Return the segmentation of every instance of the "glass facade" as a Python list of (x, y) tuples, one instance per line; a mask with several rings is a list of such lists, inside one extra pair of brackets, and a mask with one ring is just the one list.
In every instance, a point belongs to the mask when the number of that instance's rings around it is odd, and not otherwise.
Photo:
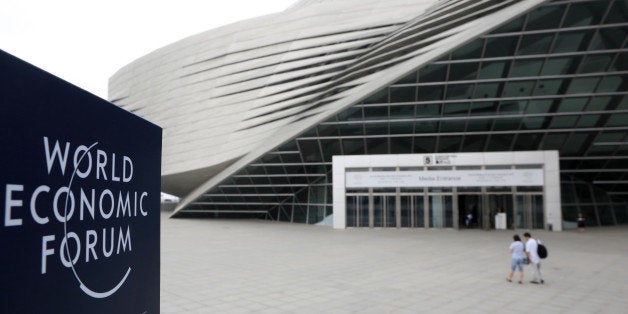
[[(574, 223), (578, 212), (582, 212), (591, 226), (628, 223), (628, 71), (628, 48), (626, 44), (628, 29), (628, 10), (626, 1), (592, 1), (552, 1), (455, 50), (438, 60), (408, 74), (394, 83), (286, 143), (220, 184), (183, 210), (205, 210), (221, 217), (244, 216), (303, 223), (318, 223), (332, 213), (331, 175), (332, 155), (340, 155), (482, 152), (541, 150), (559, 150), (561, 167), (563, 220)], [(359, 227), (366, 223), (359, 209), (364, 207), (363, 191), (346, 191), (352, 198), (346, 202), (357, 209), (352, 224)], [(452, 222), (442, 220), (414, 221), (424, 213), (406, 214), (402, 211), (402, 225), (445, 226)], [(397, 199), (382, 194), (377, 200), (383, 206), (374, 223), (384, 225), (390, 221), (386, 208)], [(535, 204), (536, 199), (510, 200), (510, 204)], [(442, 210), (446, 210), (446, 199), (430, 199), (425, 202), (443, 203)], [(516, 221), (517, 217), (517, 208), (510, 208)]]

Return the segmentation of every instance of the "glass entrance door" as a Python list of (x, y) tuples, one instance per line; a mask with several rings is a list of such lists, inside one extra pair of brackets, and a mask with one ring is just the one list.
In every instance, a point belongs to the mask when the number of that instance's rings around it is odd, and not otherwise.
[(544, 229), (543, 195), (516, 195), (515, 200), (514, 223), (516, 228), (525, 229)]
[(395, 194), (374, 194), (373, 197), (373, 227), (396, 227), (396, 207)]
[(346, 203), (347, 227), (369, 227), (369, 208), (368, 195), (364, 194), (365, 195), (348, 195)]
[(416, 228), (425, 226), (424, 221), (424, 199), (423, 195), (417, 194), (401, 194), (401, 202), (400, 206), (401, 214), (401, 227), (406, 228)]
[(452, 195), (429, 195), (429, 228), (453, 228), (453, 199)]

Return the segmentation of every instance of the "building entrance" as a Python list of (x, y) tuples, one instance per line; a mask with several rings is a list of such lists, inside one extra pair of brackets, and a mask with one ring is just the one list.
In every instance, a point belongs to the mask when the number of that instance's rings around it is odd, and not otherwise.
[(482, 199), (481, 194), (458, 194), (458, 225), (462, 228), (480, 228), (484, 222), (482, 214), (483, 211), (482, 206)]
[(560, 198), (558, 153), (551, 151), (517, 152), (446, 154), (370, 155), (366, 156), (333, 156), (333, 176), (334, 228), (358, 227), (381, 228), (427, 228), (482, 229), (487, 230), (499, 228), (520, 229), (541, 229), (550, 228), (555, 231), (560, 230)]

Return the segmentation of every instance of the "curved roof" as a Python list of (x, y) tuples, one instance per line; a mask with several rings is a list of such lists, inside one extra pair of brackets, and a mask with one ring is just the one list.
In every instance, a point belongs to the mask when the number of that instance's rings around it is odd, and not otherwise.
[(289, 121), (282, 119), (288, 113), (298, 111), (298, 106), (321, 95), (321, 88), (329, 83), (329, 79), (348, 67), (359, 56), (372, 46), (424, 11), (434, 1), (366, 0), (357, 5), (355, 1), (338, 1), (315, 6), (315, 10), (305, 7), (240, 22), (192, 36), (155, 51), (122, 68), (110, 79), (109, 98), (118, 105), (159, 125), (164, 129), (162, 171), (165, 191), (179, 195), (189, 192), (189, 187), (182, 189), (180, 180), (170, 185), (167, 177), (185, 173), (189, 177), (201, 171), (206, 179), (256, 147)]

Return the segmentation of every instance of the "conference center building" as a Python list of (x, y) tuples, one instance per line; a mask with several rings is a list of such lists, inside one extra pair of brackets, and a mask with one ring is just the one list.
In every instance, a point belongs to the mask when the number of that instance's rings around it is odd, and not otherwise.
[(332, 225), (336, 228), (497, 228), (561, 230), (574, 227), (580, 213), (588, 226), (628, 224), (628, 1), (620, 0), (300, 0), (282, 12), (239, 22), (188, 37), (144, 56), (119, 70), (109, 81), (109, 99), (119, 106), (163, 127), (162, 191), (181, 197), (172, 217), (256, 218), (298, 223)]

